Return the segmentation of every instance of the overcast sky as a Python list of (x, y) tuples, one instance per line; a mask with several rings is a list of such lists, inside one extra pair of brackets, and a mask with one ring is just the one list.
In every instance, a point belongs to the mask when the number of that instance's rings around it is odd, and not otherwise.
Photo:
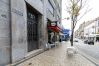
[[(89, 2), (86, 4), (90, 6), (88, 8), (92, 10), (88, 12), (77, 24), (75, 30), (77, 30), (80, 24), (84, 22), (85, 21), (91, 20), (99, 16), (99, 0), (90, 0), (86, 1)], [(67, 0), (62, 0), (62, 19), (63, 19), (65, 20), (62, 20), (63, 27), (69, 29), (71, 29), (71, 22), (68, 20), (67, 20), (63, 18), (67, 18), (69, 16), (67, 12), (66, 14), (66, 6), (65, 6), (67, 2), (68, 4)], [(86, 5), (85, 9), (87, 7)], [(83, 10), (82, 11), (83, 13)], [(85, 10), (84, 9), (84, 11), (85, 11)]]

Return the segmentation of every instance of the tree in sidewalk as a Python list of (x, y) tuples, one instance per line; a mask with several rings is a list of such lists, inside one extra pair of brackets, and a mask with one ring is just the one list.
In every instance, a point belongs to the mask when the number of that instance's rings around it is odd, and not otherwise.
[[(67, 6), (67, 11), (69, 14), (71, 19), (71, 24), (73, 25), (71, 27), (72, 28), (71, 38), (70, 41), (71, 41), (71, 46), (73, 46), (73, 34), (74, 34), (74, 29), (77, 23), (83, 16), (90, 11), (91, 9), (88, 9), (89, 8), (85, 9), (85, 11), (83, 12), (83, 14), (81, 14), (81, 10), (85, 7), (86, 4), (86, 1), (85, 0), (69, 0), (69, 2), (65, 4), (68, 4), (68, 6)], [(79, 17), (79, 20), (78, 17)], [(79, 17), (80, 16), (80, 17)]]

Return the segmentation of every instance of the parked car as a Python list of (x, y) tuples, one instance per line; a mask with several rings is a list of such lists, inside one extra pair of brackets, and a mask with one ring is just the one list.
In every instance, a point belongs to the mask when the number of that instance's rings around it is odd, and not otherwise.
[(88, 40), (86, 40), (85, 39), (84, 44), (88, 44)]
[(78, 40), (74, 40), (74, 42), (78, 42)]
[(94, 40), (88, 40), (88, 44), (90, 45), (94, 45)]
[(77, 40), (76, 38), (72, 41), (77, 42), (78, 42), (78, 38)]
[(84, 41), (84, 44), (94, 45), (94, 40), (93, 40), (88, 39)]

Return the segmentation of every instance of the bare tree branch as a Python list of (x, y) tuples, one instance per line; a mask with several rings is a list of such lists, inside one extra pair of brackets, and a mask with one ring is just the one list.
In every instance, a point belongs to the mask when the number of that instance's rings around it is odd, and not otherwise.
[[(73, 35), (74, 29), (78, 21), (78, 17), (81, 13), (80, 12), (85, 6), (87, 1), (84, 2), (84, 0), (70, 0), (70, 3), (67, 8), (67, 12), (68, 12), (71, 18), (72, 26), (72, 31), (71, 38), (72, 36), (71, 42), (72, 40), (71, 45), (72, 47), (73, 45)], [(90, 9), (91, 10), (86, 10), (82, 16), (81, 16), (79, 20), (87, 13), (92, 10)], [(87, 9), (88, 9), (88, 8), (87, 7)]]
[(85, 15), (86, 14), (92, 10), (92, 8), (90, 9), (85, 11), (84, 13), (77, 21), (81, 20)]

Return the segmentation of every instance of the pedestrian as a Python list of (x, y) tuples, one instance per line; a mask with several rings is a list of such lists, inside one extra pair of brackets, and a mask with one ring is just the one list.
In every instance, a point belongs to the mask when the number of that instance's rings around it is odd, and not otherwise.
[(61, 39), (59, 39), (59, 42), (61, 42)]

